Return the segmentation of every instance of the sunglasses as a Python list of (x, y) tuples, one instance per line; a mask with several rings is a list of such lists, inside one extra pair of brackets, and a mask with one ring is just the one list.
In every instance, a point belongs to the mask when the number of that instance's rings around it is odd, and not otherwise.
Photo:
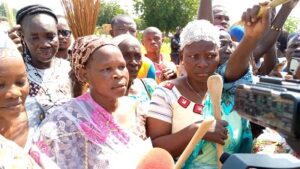
[(62, 35), (64, 37), (70, 37), (70, 36), (72, 32), (69, 30), (58, 30), (58, 35)]

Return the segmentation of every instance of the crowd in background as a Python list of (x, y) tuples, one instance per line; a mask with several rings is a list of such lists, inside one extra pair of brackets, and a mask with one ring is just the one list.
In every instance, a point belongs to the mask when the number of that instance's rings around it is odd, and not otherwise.
[[(41, 5), (29, 5), (17, 11), (16, 26), (2, 29), (0, 35), (0, 168), (135, 168), (143, 155), (153, 147), (158, 147), (167, 151), (176, 162), (192, 138), (202, 121), (214, 115), (213, 103), (208, 92), (207, 80), (212, 75), (220, 75), (223, 81), (221, 100), (222, 119), (215, 122), (214, 129), (207, 132), (199, 143), (195, 147), (182, 168), (217, 168), (218, 159), (215, 144), (223, 145), (224, 151), (230, 153), (289, 153), (298, 156), (286, 143), (280, 133), (251, 123), (240, 116), (234, 108), (236, 88), (242, 84), (256, 83), (259, 75), (263, 75), (285, 79), (300, 79), (300, 32), (287, 33), (282, 27), (290, 13), (300, 0), (292, 0), (282, 5), (278, 12), (269, 8), (260, 16), (256, 15), (260, 8), (266, 7), (267, 3), (256, 5), (246, 10), (241, 17), (241, 22), (231, 25), (227, 10), (223, 5), (212, 5), (212, 1), (201, 1), (199, 3), (197, 19), (190, 22), (182, 28), (178, 26), (170, 44), (171, 52), (168, 60), (163, 56), (161, 49), (164, 38), (160, 29), (152, 26), (143, 30), (141, 40), (137, 39), (137, 25), (131, 17), (126, 15), (119, 15), (112, 18), (110, 33), (111, 37), (91, 35), (74, 38), (66, 18)], [(5, 19), (1, 19), (0, 25), (5, 24)], [(146, 51), (142, 55), (142, 46)]]

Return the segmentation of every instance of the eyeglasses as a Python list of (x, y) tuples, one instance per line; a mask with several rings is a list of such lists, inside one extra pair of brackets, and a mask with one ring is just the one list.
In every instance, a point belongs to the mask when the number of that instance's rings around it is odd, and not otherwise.
[(70, 36), (72, 32), (69, 30), (58, 30), (58, 35), (62, 35), (64, 37), (70, 37)]

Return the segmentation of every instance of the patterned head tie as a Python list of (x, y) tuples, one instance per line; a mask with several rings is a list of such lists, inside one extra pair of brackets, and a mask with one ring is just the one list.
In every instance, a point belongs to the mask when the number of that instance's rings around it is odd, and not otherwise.
[(195, 42), (204, 41), (208, 41), (212, 42), (218, 46), (219, 48), (220, 46), (220, 40), (219, 38), (220, 34), (219, 29), (206, 20), (196, 20), (189, 22), (183, 29), (180, 35), (180, 39), (181, 43), (180, 50), (183, 50), (184, 47), (191, 44)]
[(71, 63), (72, 71), (74, 72), (75, 76), (80, 83), (84, 84), (86, 83), (80, 75), (79, 72), (82, 69), (84, 69), (89, 59), (95, 50), (107, 45), (111, 45), (115, 46), (109, 39), (102, 37), (101, 37), (94, 35), (88, 35), (90, 36), (86, 36), (80, 37), (74, 42), (71, 53)]

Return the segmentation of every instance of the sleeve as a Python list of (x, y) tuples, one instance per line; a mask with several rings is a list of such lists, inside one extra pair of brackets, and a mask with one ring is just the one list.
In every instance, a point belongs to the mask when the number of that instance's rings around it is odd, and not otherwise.
[(164, 121), (168, 123), (172, 123), (172, 112), (171, 101), (170, 97), (168, 97), (167, 89), (161, 86), (158, 86), (155, 90), (152, 96), (149, 109), (148, 116), (156, 119)]
[[(74, 122), (69, 119), (65, 116), (61, 115), (64, 112), (62, 111), (56, 111), (52, 113), (54, 114), (49, 115), (41, 125), (39, 132), (39, 135), (35, 138), (33, 147), (36, 147), (30, 153), (32, 157), (34, 157), (35, 161), (39, 162), (41, 166), (48, 166), (47, 161), (51, 160), (55, 163), (61, 168), (84, 168), (84, 161), (86, 153), (82, 152), (86, 152), (84, 147), (85, 147), (84, 137), (78, 130)], [(44, 160), (48, 158), (50, 160)]]
[(28, 116), (29, 123), (29, 127), (35, 131), (39, 128), (38, 127), (44, 119), (45, 117), (45, 113), (42, 107), (36, 100), (36, 98), (28, 96), (25, 102), (25, 104)]
[(155, 67), (153, 63), (149, 63), (149, 69), (147, 74), (147, 78), (151, 78), (155, 80), (156, 78), (156, 72)]
[(174, 38), (173, 37), (172, 42), (171, 44), (173, 49), (179, 49), (180, 45), (179, 46), (179, 41)]
[(224, 77), (227, 65), (227, 61), (226, 63), (218, 67), (217, 72), (219, 74), (222, 76), (224, 82), (223, 89), (226, 91), (224, 92), (229, 92), (230, 94), (234, 94), (235, 91), (238, 86), (242, 84), (246, 84), (253, 83), (253, 74), (250, 68), (248, 68), (244, 75), (237, 80), (232, 82), (226, 82), (224, 81)]
[(156, 81), (150, 78), (145, 78), (147, 79), (143, 79), (145, 83), (147, 89), (150, 95), (152, 96), (153, 93), (157, 85)]

